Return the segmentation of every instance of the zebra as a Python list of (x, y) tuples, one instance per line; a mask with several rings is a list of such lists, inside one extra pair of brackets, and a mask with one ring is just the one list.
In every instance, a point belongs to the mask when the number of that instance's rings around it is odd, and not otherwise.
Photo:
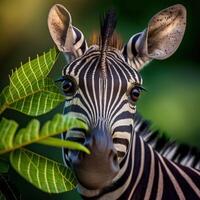
[(78, 182), (78, 191), (84, 199), (118, 200), (167, 200), (171, 199), (190, 200), (200, 199), (200, 155), (198, 150), (180, 145), (174, 141), (165, 141), (163, 137), (159, 135), (157, 131), (152, 131), (148, 122), (144, 120), (136, 111), (136, 103), (144, 89), (142, 85), (143, 81), (139, 71), (152, 60), (163, 60), (172, 55), (178, 48), (184, 35), (186, 24), (186, 8), (180, 4), (174, 5), (159, 12), (151, 18), (145, 30), (132, 36), (125, 45), (121, 45), (114, 31), (116, 26), (116, 16), (114, 11), (110, 10), (101, 21), (100, 36), (95, 38), (94, 44), (88, 46), (83, 34), (80, 30), (72, 25), (72, 19), (68, 10), (60, 4), (56, 4), (50, 10), (48, 18), (48, 25), (51, 37), (60, 51), (64, 53), (69, 64), (63, 68), (61, 81), (63, 90), (66, 96), (66, 101), (64, 109), (64, 113), (75, 116), (88, 124), (89, 130), (74, 128), (63, 134), (61, 138), (79, 142), (84, 145), (91, 151), (90, 155), (80, 152), (63, 149), (63, 159), (66, 166), (70, 166), (76, 175)]

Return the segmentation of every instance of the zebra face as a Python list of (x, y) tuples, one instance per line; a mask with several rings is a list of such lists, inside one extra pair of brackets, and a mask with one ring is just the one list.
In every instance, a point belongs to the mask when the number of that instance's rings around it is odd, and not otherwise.
[[(122, 55), (117, 49), (111, 48), (108, 50), (106, 59), (107, 61), (107, 70), (105, 80), (102, 76), (102, 72), (99, 61), (101, 53), (100, 54), (99, 46), (94, 45), (87, 50), (87, 51), (84, 55), (74, 61), (63, 69), (62, 75), (64, 80), (63, 83), (63, 90), (68, 99), (65, 105), (65, 113), (75, 115), (87, 122), (91, 130), (98, 127), (99, 129), (104, 128), (109, 131), (114, 140), (115, 140), (122, 131), (124, 135), (124, 140), (130, 137), (131, 130), (130, 128), (133, 124), (133, 116), (136, 110), (136, 103), (142, 90), (142, 79), (138, 72), (127, 64)], [(127, 143), (126, 147), (121, 148), (117, 147), (119, 157), (123, 157), (127, 150), (130, 139), (127, 141), (119, 141), (122, 143)], [(70, 137), (74, 136), (73, 132)], [(120, 149), (124, 149), (124, 151), (120, 151)]]
[(67, 98), (65, 106), (65, 114), (72, 114), (86, 122), (90, 128), (89, 133), (77, 128), (70, 130), (63, 135), (63, 139), (73, 140), (82, 143), (91, 151), (91, 155), (87, 155), (82, 152), (63, 150), (64, 161), (72, 167), (80, 184), (79, 188), (83, 187), (91, 190), (100, 190), (105, 187), (110, 185), (120, 177), (121, 164), (129, 152), (132, 142), (132, 137), (134, 133), (134, 115), (136, 111), (136, 103), (142, 90), (142, 80), (139, 72), (145, 64), (154, 59), (162, 60), (168, 57), (174, 53), (178, 47), (184, 34), (186, 21), (186, 13), (184, 7), (180, 5), (176, 5), (168, 8), (156, 14), (150, 21), (147, 28), (143, 32), (133, 35), (122, 49), (118, 49), (112, 44), (113, 38), (113, 33), (116, 23), (116, 18), (112, 11), (107, 14), (101, 27), (101, 34), (99, 43), (88, 48), (87, 44), (81, 31), (72, 25), (72, 21), (70, 13), (61, 5), (54, 5), (49, 12), (48, 23), (50, 33), (59, 50), (65, 54), (70, 64), (64, 68), (62, 75), (63, 85), (63, 90)]
[[(136, 102), (138, 99), (142, 89), (142, 79), (138, 72), (127, 64), (121, 52), (116, 49), (110, 47), (107, 52), (106, 62), (107, 66), (106, 77), (103, 78), (99, 60), (100, 60), (101, 54), (99, 46), (93, 45), (86, 51), (84, 55), (74, 61), (63, 69), (63, 90), (68, 99), (65, 105), (65, 114), (74, 115), (87, 122), (90, 128), (90, 133), (85, 133), (81, 130), (71, 130), (64, 134), (64, 139), (66, 139), (80, 142), (89, 148), (91, 152), (91, 155), (86, 155), (82, 152), (70, 151), (65, 151), (65, 157), (74, 169), (81, 184), (88, 188), (96, 189), (109, 185), (119, 170), (119, 164), (124, 157), (125, 157), (130, 145), (133, 129), (133, 122), (134, 114), (136, 111)], [(85, 182), (89, 179), (89, 183)]]

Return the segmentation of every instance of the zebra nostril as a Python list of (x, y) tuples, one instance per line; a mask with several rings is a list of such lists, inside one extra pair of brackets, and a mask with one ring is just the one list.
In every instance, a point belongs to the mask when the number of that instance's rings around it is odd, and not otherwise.
[(109, 157), (108, 157), (110, 161), (114, 164), (114, 166), (118, 165), (118, 160), (117, 153), (115, 151), (111, 150), (109, 154)]
[(113, 158), (114, 163), (117, 163), (118, 160), (117, 155), (116, 153)]
[(118, 158), (116, 152), (113, 157), (113, 166), (118, 167)]

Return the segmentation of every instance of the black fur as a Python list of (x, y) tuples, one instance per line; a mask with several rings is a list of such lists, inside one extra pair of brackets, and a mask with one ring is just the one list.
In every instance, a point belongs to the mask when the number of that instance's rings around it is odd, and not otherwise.
[(109, 40), (112, 36), (115, 29), (117, 23), (117, 19), (115, 11), (112, 9), (108, 11), (100, 22), (101, 32), (100, 30), (101, 34), (101, 49), (105, 51), (107, 48), (107, 47)]

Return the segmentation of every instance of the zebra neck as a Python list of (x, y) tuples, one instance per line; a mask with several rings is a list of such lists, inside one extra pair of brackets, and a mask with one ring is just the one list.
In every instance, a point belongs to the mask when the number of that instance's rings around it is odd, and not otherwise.
[[(116, 188), (115, 192), (117, 198), (109, 198), (112, 199), (125, 199), (129, 200), (156, 199), (179, 199), (183, 200), (190, 199), (200, 199), (200, 172), (190, 167), (183, 166), (165, 158), (158, 153), (151, 145), (144, 141), (140, 135), (134, 134), (132, 147), (130, 150), (132, 156), (128, 159), (129, 163), (126, 171), (123, 175), (127, 178), (123, 185), (123, 192)], [(122, 177), (118, 181), (122, 181)]]
[[(145, 126), (144, 126), (144, 122), (140, 117), (139, 121), (143, 123), (136, 123), (135, 132), (133, 135), (130, 147), (125, 157), (120, 164), (120, 171), (117, 177), (113, 180), (113, 184), (110, 186), (101, 190), (96, 191), (86, 190), (83, 188), (79, 191), (84, 199), (107, 200), (125, 200), (138, 200), (149, 199), (153, 200), (170, 199), (182, 199), (180, 200), (194, 199), (195, 200), (200, 199), (200, 172), (190, 167), (186, 167), (178, 164), (172, 161), (167, 159), (154, 149), (156, 148), (145, 140), (144, 135), (141, 131), (141, 126), (147, 127), (147, 122)], [(138, 122), (138, 118), (136, 121)]]
[(200, 191), (199, 187), (200, 183), (200, 174), (197, 170), (179, 165), (171, 161), (166, 159), (153, 149), (152, 146), (145, 142), (141, 136), (135, 134), (133, 137), (132, 144), (126, 157), (121, 164), (120, 176), (114, 181), (112, 185), (100, 191), (89, 191), (82, 193), (84, 199), (107, 200), (115, 200), (117, 199), (122, 200), (127, 199), (125, 200), (160, 199), (179, 199), (184, 200), (189, 199), (193, 199), (195, 200), (200, 199)]
[(195, 147), (191, 147), (187, 145), (178, 143), (177, 141), (171, 139), (167, 139), (164, 135), (160, 134), (159, 131), (153, 131), (151, 128), (151, 123), (148, 121), (143, 119), (140, 115), (136, 114), (135, 119), (135, 125), (134, 130), (135, 128), (135, 133), (143, 139), (145, 143), (149, 145), (157, 152), (162, 156), (165, 158), (183, 166), (195, 168), (195, 169), (200, 170), (200, 151)]

